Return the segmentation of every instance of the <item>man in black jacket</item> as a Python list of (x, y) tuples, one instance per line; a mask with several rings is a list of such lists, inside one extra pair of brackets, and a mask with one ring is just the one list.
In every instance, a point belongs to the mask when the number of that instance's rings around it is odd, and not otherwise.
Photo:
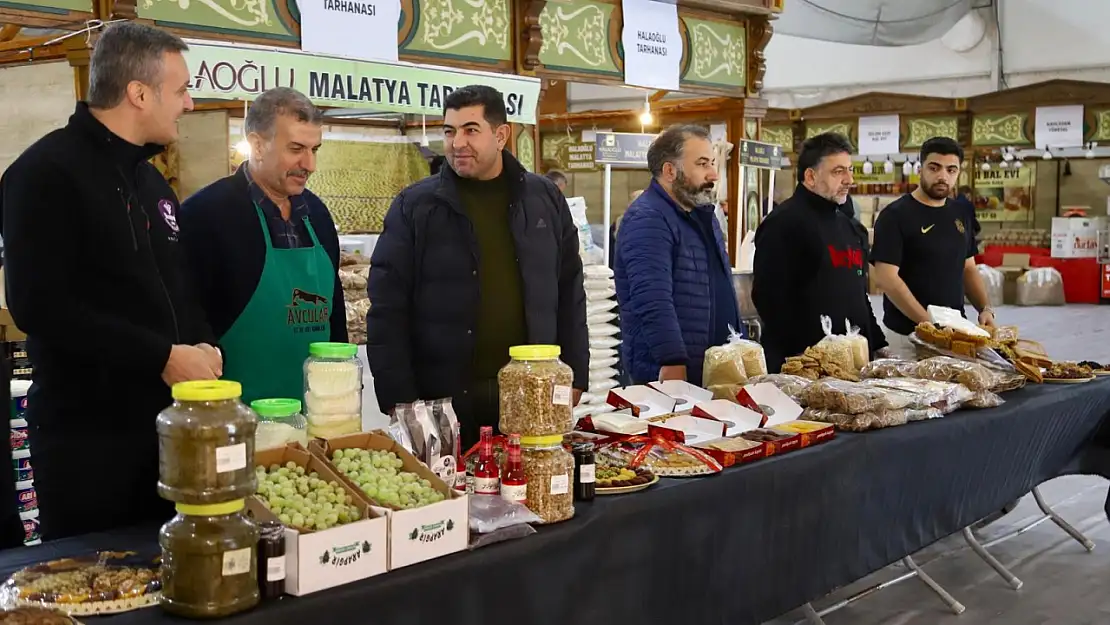
[(338, 274), (340, 248), (337, 231), (326, 205), (304, 186), (316, 167), (316, 152), (322, 143), (322, 114), (303, 93), (281, 86), (262, 93), (247, 111), (244, 126), (251, 149), (249, 159), (232, 175), (211, 184), (184, 201), (181, 217), (181, 237), (202, 303), (226, 357), (225, 376), (242, 384), (244, 402), (265, 398), (299, 398), (303, 391), (302, 365), (312, 342), (346, 342), (348, 338), (343, 290)]
[(16, 324), (28, 334), (27, 348), (35, 373), (28, 399), (29, 434), (44, 540), (171, 517), (173, 508), (157, 497), (158, 457), (155, 417), (171, 403), (170, 385), (187, 380), (216, 379), (223, 365), (202, 312), (194, 303), (181, 263), (175, 192), (148, 160), (177, 138), (176, 120), (193, 106), (188, 91), (189, 76), (182, 52), (188, 48), (179, 38), (148, 26), (126, 22), (109, 27), (100, 37), (91, 56), (88, 103), (79, 103), (67, 126), (39, 139), (10, 166), (0, 182), (6, 261), (8, 303)]
[(372, 306), (368, 316), (368, 356), (381, 409), (388, 415), (397, 404), (452, 396), (460, 419), (464, 445), (476, 442), (480, 425), (498, 424), (497, 371), (509, 361), (509, 347), (521, 344), (559, 344), (562, 358), (574, 371), (572, 406), (588, 383), (588, 345), (582, 265), (578, 252), (578, 235), (564, 197), (550, 180), (527, 172), (505, 149), (510, 133), (502, 94), (488, 86), (470, 86), (453, 91), (446, 101), (444, 127), (447, 165), (440, 173), (406, 188), (394, 201), (385, 218), (384, 229), (373, 252), (368, 290)]
[(798, 158), (798, 185), (793, 196), (771, 212), (757, 230), (755, 240), (756, 250), (753, 269), (753, 302), (758, 310), (763, 328), (762, 342), (765, 348), (769, 370), (777, 372), (787, 357), (799, 354), (822, 339), (821, 316), (829, 316), (834, 334), (844, 334), (846, 320), (867, 336), (872, 353), (887, 346), (877, 327), (867, 294), (865, 237), (842, 209), (852, 184), (851, 146), (843, 136), (827, 132), (806, 141)]

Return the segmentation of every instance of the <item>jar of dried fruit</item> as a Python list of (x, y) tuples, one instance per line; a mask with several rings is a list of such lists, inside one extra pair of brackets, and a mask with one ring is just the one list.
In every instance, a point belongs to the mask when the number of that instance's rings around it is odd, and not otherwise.
[(527, 482), (526, 495), (526, 504), (545, 524), (568, 520), (573, 517), (575, 511), (572, 491), (575, 462), (573, 455), (562, 446), (562, 435), (521, 437), (522, 462)]
[(499, 390), (499, 428), (502, 434), (518, 434), (523, 437), (539, 437), (561, 435), (573, 430), (572, 396), (573, 370), (559, 359), (561, 351), (560, 346), (548, 345), (513, 346), (510, 350), (511, 361), (501, 369), (498, 376)]

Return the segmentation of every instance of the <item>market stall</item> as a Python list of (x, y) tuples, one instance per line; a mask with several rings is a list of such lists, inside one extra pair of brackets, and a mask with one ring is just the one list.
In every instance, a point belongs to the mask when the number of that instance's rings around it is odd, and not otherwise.
[[(1110, 413), (1110, 380), (1075, 386), (1035, 386), (1011, 393), (1002, 407), (860, 434), (841, 433), (831, 442), (727, 470), (717, 476), (700, 479), (666, 479), (642, 493), (578, 504), (575, 519), (542, 529), (536, 536), (472, 552), (465, 552), (312, 595), (268, 603), (233, 620), (237, 623), (357, 622), (368, 614), (383, 622), (451, 619), (460, 622), (553, 624), (611, 622), (614, 612), (631, 621), (727, 622), (756, 625), (875, 571), (975, 522), (1047, 480), (1065, 474), (1088, 473), (1110, 476), (1104, 420)], [(139, 528), (74, 539), (0, 554), (0, 576), (39, 561), (101, 549), (154, 547), (154, 528)], [(96, 620), (106, 625), (177, 622), (155, 608)], [(435, 588), (439, 601), (428, 601), (428, 588)], [(486, 601), (491, 592), (505, 600)]]

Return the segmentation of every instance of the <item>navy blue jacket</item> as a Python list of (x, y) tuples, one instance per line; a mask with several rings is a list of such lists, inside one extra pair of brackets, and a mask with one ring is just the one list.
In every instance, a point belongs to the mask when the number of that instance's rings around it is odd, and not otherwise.
[[(696, 217), (680, 208), (657, 182), (653, 181), (646, 191), (630, 205), (621, 222), (614, 268), (617, 295), (620, 306), (623, 362), (633, 381), (642, 382), (657, 380), (661, 366), (686, 365), (688, 381), (701, 386), (704, 354), (712, 341), (713, 289), (710, 272), (716, 271), (711, 254), (719, 254), (725, 268), (731, 274), (729, 261), (722, 234), (711, 205), (695, 208), (709, 213), (716, 249), (707, 249)], [(735, 291), (730, 278), (727, 285), (733, 311), (737, 310)]]
[[(373, 252), (368, 289), (372, 306), (368, 314), (367, 352), (380, 408), (387, 414), (397, 405), (423, 398), (460, 397), (472, 382), (473, 334), (479, 302), (478, 247), (472, 224), (458, 196), (456, 173), (446, 165), (436, 174), (407, 187), (395, 198), (386, 215), (383, 230)], [(510, 181), (510, 204), (506, 216), (510, 222), (521, 274), (529, 343), (561, 345), (561, 359), (574, 370), (574, 388), (585, 390), (588, 384), (588, 338), (585, 295), (577, 231), (562, 192), (547, 178), (527, 172), (507, 150), (502, 155), (506, 178)]]
[[(181, 242), (186, 249), (188, 262), (201, 303), (216, 336), (222, 337), (244, 310), (256, 289), (262, 273), (266, 255), (265, 239), (244, 172), (240, 169), (234, 174), (208, 185), (183, 202), (179, 217)], [(313, 229), (336, 269), (330, 321), (332, 341), (345, 343), (348, 339), (343, 289), (338, 274), (340, 249), (337, 230), (328, 210), (320, 198), (307, 190), (302, 194)]]

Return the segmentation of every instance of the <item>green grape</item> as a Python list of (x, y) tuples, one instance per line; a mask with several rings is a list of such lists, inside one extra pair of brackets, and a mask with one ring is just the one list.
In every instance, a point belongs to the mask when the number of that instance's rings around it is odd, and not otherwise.
[(278, 515), (279, 521), (284, 525), (291, 525), (292, 521), (292, 517), (289, 514), (283, 513)]
[(305, 520), (305, 516), (301, 512), (297, 512), (292, 516), (290, 521), (293, 526), (301, 527), (304, 526)]

